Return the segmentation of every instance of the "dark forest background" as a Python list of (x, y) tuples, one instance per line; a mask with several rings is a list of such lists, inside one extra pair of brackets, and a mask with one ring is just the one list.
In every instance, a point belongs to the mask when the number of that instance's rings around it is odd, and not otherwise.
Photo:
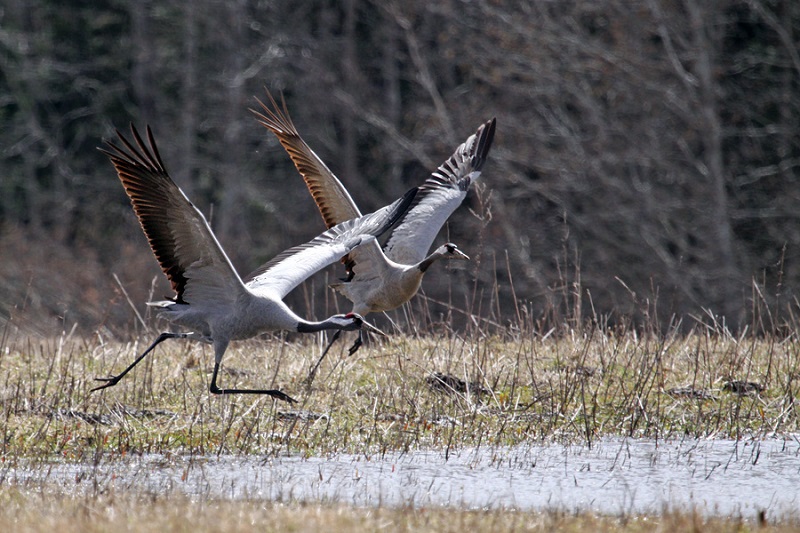
[[(723, 323), (733, 330), (775, 328), (794, 319), (800, 275), (800, 2), (792, 0), (621, 0), (524, 2), (485, 0), (332, 1), (150, 0), (5, 0), (0, 7), (0, 320), (44, 332), (61, 329), (120, 332), (135, 327), (151, 290), (157, 298), (169, 292), (110, 164), (96, 147), (130, 123), (152, 126), (171, 175), (208, 217), (235, 265), (244, 274), (287, 247), (306, 241), (323, 230), (322, 220), (287, 155), (248, 110), (267, 88), (284, 95), (295, 123), (308, 142), (348, 186), (364, 212), (380, 207), (420, 182), (484, 121), (497, 116), (497, 136), (481, 181), (436, 241), (452, 240), (473, 257), (473, 262), (432, 270), (411, 310), (391, 316), (469, 324), (479, 319), (503, 327), (523, 321), (543, 328), (589, 318), (609, 324)], [(293, 307), (308, 315), (327, 314), (338, 304), (325, 285), (343, 272), (336, 264), (290, 296)]]

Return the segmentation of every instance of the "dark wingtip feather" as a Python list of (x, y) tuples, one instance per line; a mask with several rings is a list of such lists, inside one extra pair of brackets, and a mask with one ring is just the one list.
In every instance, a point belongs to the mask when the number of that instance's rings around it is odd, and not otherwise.
[(255, 99), (262, 108), (264, 112), (251, 108), (249, 109), (256, 117), (258, 122), (263, 126), (270, 130), (281, 139), (280, 134), (295, 137), (300, 137), (291, 119), (283, 93), (281, 91), (281, 105), (279, 106), (277, 102), (269, 90), (265, 86), (265, 91), (270, 104), (269, 106), (263, 102), (256, 96)]
[(150, 126), (146, 126), (147, 145), (143, 140), (135, 126), (131, 122), (130, 129), (135, 142), (135, 145), (128, 140), (123, 133), (116, 129), (116, 134), (123, 147), (110, 140), (105, 141), (106, 146), (97, 147), (101, 152), (107, 155), (115, 166), (122, 165), (136, 167), (142, 167), (149, 171), (167, 174), (159, 152)]
[(153, 161), (158, 164), (158, 167), (161, 171), (166, 172), (165, 167), (162, 160), (149, 123), (146, 127), (146, 132), (149, 145), (152, 151)]
[(176, 256), (175, 245), (161, 218), (160, 210), (167, 210), (168, 206), (164, 201), (165, 187), (177, 187), (170, 178), (161, 159), (150, 126), (146, 128), (147, 145), (143, 140), (135, 126), (130, 124), (133, 143), (120, 131), (116, 130), (120, 144), (110, 141), (105, 141), (106, 146), (97, 148), (109, 157), (126, 192), (156, 258), (176, 293), (175, 302), (184, 303), (183, 294), (187, 280), (183, 273), (183, 268)]
[(496, 118), (494, 117), (482, 125), (476, 133), (477, 137), (475, 146), (473, 166), (475, 170), (480, 170), (487, 159), (489, 151), (492, 145), (495, 133), (496, 125)]
[(402, 197), (384, 226), (376, 236), (379, 236), (394, 225), (400, 220), (401, 220), (412, 205), (415, 198), (419, 190), (419, 187), (413, 187), (406, 192)]

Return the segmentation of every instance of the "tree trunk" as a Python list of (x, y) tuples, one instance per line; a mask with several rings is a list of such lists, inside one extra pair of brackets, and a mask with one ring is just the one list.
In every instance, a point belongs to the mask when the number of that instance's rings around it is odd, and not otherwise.
[(718, 271), (717, 281), (719, 288), (718, 300), (719, 312), (727, 317), (729, 321), (738, 319), (742, 301), (736, 301), (736, 287), (739, 281), (738, 268), (733, 245), (733, 234), (730, 222), (727, 187), (727, 175), (723, 160), (723, 136), (718, 107), (717, 94), (718, 85), (714, 76), (716, 50), (719, 45), (719, 40), (707, 13), (692, 0), (687, 0), (686, 5), (690, 20), (694, 45), (697, 55), (695, 70), (699, 85), (703, 128), (705, 132), (701, 137), (703, 141), (704, 157), (711, 186), (711, 242), (716, 248), (716, 253), (712, 254), (712, 264), (708, 266), (710, 273)]

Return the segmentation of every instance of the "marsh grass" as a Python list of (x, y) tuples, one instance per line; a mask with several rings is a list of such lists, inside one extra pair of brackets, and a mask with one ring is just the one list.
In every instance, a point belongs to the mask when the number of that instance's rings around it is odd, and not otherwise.
[[(511, 446), (533, 442), (592, 443), (604, 437), (645, 437), (655, 439), (711, 438), (747, 439), (798, 434), (797, 398), (800, 373), (800, 348), (793, 327), (778, 328), (781, 319), (756, 297), (759, 320), (741, 335), (734, 335), (710, 316), (694, 318), (698, 325), (688, 333), (680, 323), (663, 333), (654, 325), (657, 305), (645, 304), (643, 314), (653, 317), (649, 327), (635, 328), (597, 316), (587, 322), (580, 319), (591, 299), (580, 296), (579, 284), (565, 284), (547, 317), (534, 319), (523, 304), (517, 305), (512, 322), (502, 322), (496, 295), (489, 297), (488, 309), (472, 306), (469, 311), (421, 296), (395, 316), (400, 325), (386, 341), (373, 339), (352, 358), (345, 355), (351, 338), (341, 341), (325, 360), (310, 387), (305, 380), (326, 341), (324, 336), (274, 336), (233, 343), (226, 354), (219, 383), (228, 387), (277, 387), (301, 401), (298, 406), (252, 396), (219, 397), (207, 393), (214, 356), (210, 347), (191, 341), (165, 341), (116, 387), (92, 393), (96, 378), (119, 372), (151, 343), (156, 334), (152, 329), (124, 341), (106, 335), (80, 336), (73, 330), (48, 338), (21, 335), (7, 325), (0, 333), (0, 523), (12, 523), (27, 531), (142, 531), (146, 530), (203, 531), (409, 530), (574, 531), (745, 531), (757, 526), (752, 517), (715, 519), (666, 511), (657, 517), (576, 515), (553, 511), (530, 512), (365, 508), (337, 505), (191, 499), (179, 493), (152, 494), (135, 489), (109, 490), (114, 484), (97, 478), (77, 492), (54, 481), (15, 483), (9, 474), (16, 468), (45, 472), (53, 462), (125, 465), (125, 458), (143, 454), (195, 456), (292, 454), (309, 457), (345, 453), (370, 457), (396, 451), (437, 450), (446, 455), (465, 447)], [(797, 525), (789, 517), (765, 530), (790, 531)], [(153, 320), (146, 316), (136, 322), (137, 331)]]
[[(154, 453), (206, 454), (349, 453), (371, 455), (392, 451), (512, 445), (533, 441), (592, 442), (600, 437), (619, 436), (665, 439), (689, 437), (753, 438), (798, 432), (797, 394), (800, 371), (800, 345), (792, 338), (733, 336), (722, 330), (699, 329), (690, 334), (655, 335), (586, 328), (542, 335), (521, 329), (505, 334), (395, 335), (384, 341), (373, 341), (351, 358), (344, 355), (345, 341), (324, 362), (310, 389), (304, 381), (324, 342), (323, 337), (286, 340), (281, 337), (234, 343), (226, 355), (220, 382), (226, 386), (278, 387), (301, 401), (297, 406), (251, 396), (216, 397), (207, 392), (213, 356), (209, 347), (190, 341), (167, 341), (115, 387), (93, 394), (94, 378), (119, 371), (149, 344), (149, 337), (129, 342), (65, 335), (47, 340), (5, 335), (0, 351), (0, 418), (2, 422), (0, 454), (5, 458), (58, 457), (81, 460), (101, 454)], [(763, 390), (744, 393), (729, 392), (731, 379)], [(434, 372), (454, 380), (446, 383), (432, 381)]]

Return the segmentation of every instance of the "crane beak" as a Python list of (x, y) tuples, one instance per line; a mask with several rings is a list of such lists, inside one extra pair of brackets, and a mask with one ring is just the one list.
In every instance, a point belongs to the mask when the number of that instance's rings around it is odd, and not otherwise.
[(459, 259), (470, 260), (470, 257), (466, 254), (462, 252), (458, 249), (454, 249), (453, 252), (453, 259)]
[(362, 321), (361, 330), (362, 332), (365, 331), (377, 334), (384, 337), (388, 337), (388, 335), (376, 327), (369, 323), (365, 320)]

